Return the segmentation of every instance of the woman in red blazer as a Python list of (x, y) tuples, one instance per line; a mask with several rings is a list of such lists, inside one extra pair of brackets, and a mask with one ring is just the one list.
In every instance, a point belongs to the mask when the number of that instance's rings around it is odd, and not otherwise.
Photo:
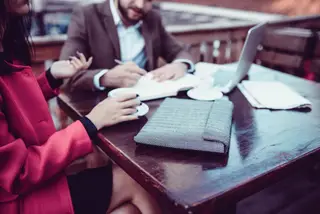
[(159, 213), (158, 209), (153, 200), (138, 184), (131, 179), (120, 169), (109, 165), (102, 168), (87, 170), (71, 176), (66, 176), (65, 169), (74, 161), (92, 152), (94, 147), (91, 140), (96, 134), (99, 129), (121, 122), (138, 119), (131, 114), (136, 111), (135, 107), (140, 104), (135, 95), (129, 95), (116, 99), (107, 99), (98, 104), (89, 114), (60, 131), (56, 132), (46, 101), (56, 95), (63, 79), (72, 77), (75, 73), (90, 66), (92, 59), (87, 60), (81, 53), (67, 61), (55, 62), (50, 69), (35, 79), (30, 67), (30, 56), (25, 24), (28, 19), (29, 5), (28, 0), (0, 0), (0, 214), (51, 214), (74, 213), (139, 213), (146, 214)]

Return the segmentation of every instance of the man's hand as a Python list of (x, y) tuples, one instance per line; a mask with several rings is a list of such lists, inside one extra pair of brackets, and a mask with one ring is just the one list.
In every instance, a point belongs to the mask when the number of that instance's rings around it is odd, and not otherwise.
[(187, 65), (179, 62), (175, 63), (168, 64), (162, 67), (157, 69), (150, 72), (152, 75), (154, 80), (161, 82), (167, 80), (175, 80), (180, 78), (184, 76), (187, 70)]
[(77, 52), (78, 58), (73, 56), (69, 58), (71, 59), (69, 60), (65, 60), (54, 62), (51, 67), (51, 73), (55, 79), (62, 79), (69, 78), (73, 76), (79, 71), (87, 69), (91, 65), (92, 61), (92, 57), (90, 57), (88, 61), (86, 60), (85, 56), (81, 53)]
[(130, 87), (135, 85), (141, 77), (147, 73), (146, 71), (138, 67), (135, 63), (131, 62), (129, 62), (122, 65), (119, 65), (115, 67), (108, 72), (103, 76), (100, 79), (100, 84), (105, 87), (113, 87), (117, 88), (124, 87)]

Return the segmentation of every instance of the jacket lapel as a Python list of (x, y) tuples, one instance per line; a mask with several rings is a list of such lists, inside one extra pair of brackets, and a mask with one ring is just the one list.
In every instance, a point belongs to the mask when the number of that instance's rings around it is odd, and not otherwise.
[(121, 59), (120, 46), (119, 39), (117, 31), (117, 28), (114, 22), (112, 14), (110, 7), (110, 3), (109, 0), (108, 0), (104, 2), (106, 3), (100, 4), (98, 9), (102, 15), (103, 17), (103, 23), (105, 28), (112, 43), (115, 53), (116, 59)]
[(145, 41), (145, 48), (147, 60), (147, 70), (152, 70), (154, 69), (153, 54), (152, 36), (152, 33), (149, 28), (146, 22), (143, 22), (142, 26), (141, 27), (141, 32), (143, 37)]
[[(119, 36), (118, 38), (117, 28), (115, 25), (112, 14), (110, 6), (110, 0), (108, 0), (103, 3), (104, 4), (100, 4), (98, 9), (102, 15), (103, 16), (103, 20), (104, 26), (112, 43), (115, 53), (115, 55), (117, 59), (121, 59), (120, 47)], [(144, 21), (141, 27), (141, 32), (143, 37), (145, 41), (145, 48), (147, 60), (147, 67), (149, 70), (154, 69), (153, 53), (152, 36), (152, 32), (149, 28), (148, 24)]]

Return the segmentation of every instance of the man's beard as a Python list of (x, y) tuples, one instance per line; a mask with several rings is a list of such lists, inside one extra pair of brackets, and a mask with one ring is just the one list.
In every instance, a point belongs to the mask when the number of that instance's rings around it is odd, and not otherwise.
[[(128, 14), (125, 8), (122, 7), (119, 1), (118, 2), (118, 8), (123, 18), (128, 22), (133, 24), (139, 22), (137, 21), (143, 20), (146, 14), (145, 15), (144, 11), (141, 11), (141, 15), (142, 15), (140, 19), (138, 20), (131, 19), (128, 15)], [(128, 10), (130, 8), (129, 6)]]

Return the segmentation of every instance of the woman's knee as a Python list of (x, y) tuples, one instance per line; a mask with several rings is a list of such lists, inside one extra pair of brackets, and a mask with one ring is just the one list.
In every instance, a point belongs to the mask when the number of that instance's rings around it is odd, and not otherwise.
[(110, 206), (110, 210), (114, 209), (120, 205), (125, 203), (129, 203), (133, 200), (136, 188), (137, 183), (124, 172), (121, 168), (116, 165), (113, 165), (113, 181), (112, 194), (112, 198)]
[(117, 189), (121, 191), (121, 197), (125, 197), (127, 202), (133, 204), (139, 209), (141, 213), (145, 214), (146, 213), (160, 213), (158, 205), (154, 198), (143, 188), (120, 168), (115, 166), (114, 171), (114, 179), (118, 179), (116, 181), (117, 185)]
[(119, 185), (121, 189), (123, 188), (128, 191), (133, 191), (137, 188), (141, 188), (139, 184), (133, 179), (123, 170), (118, 166), (116, 165), (115, 164), (113, 168), (114, 178), (116, 180), (114, 180), (117, 184), (114, 185)]
[(111, 212), (108, 214), (141, 214), (141, 213), (137, 207), (131, 203), (127, 203), (123, 205)]

